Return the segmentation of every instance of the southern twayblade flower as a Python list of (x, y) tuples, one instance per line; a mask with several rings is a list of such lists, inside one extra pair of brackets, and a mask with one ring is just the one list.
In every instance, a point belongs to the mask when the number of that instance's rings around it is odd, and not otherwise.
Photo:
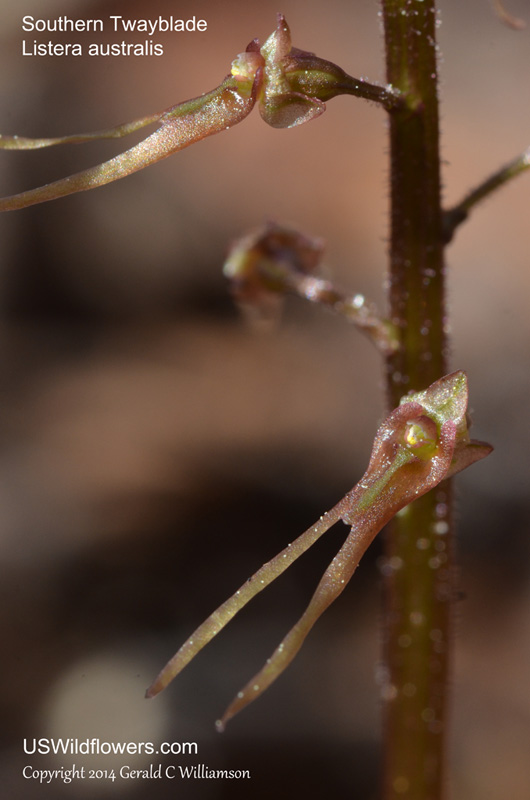
[(345, 317), (359, 328), (385, 356), (396, 351), (398, 341), (395, 328), (390, 321), (381, 317), (374, 305), (370, 303), (360, 294), (349, 295), (340, 290), (330, 281), (319, 276), (317, 272), (324, 250), (323, 240), (310, 237), (294, 229), (269, 221), (263, 228), (246, 235), (233, 242), (224, 265), (223, 272), (230, 281), (233, 294), (240, 307), (255, 320), (268, 321), (277, 317), (285, 294), (289, 292), (329, 308)]
[(320, 115), (325, 109), (324, 101), (340, 94), (355, 94), (378, 102), (390, 111), (400, 101), (395, 91), (352, 78), (337, 66), (314, 55), (291, 47), (290, 31), (283, 16), (279, 14), (276, 29), (260, 49), (257, 38), (232, 63), (230, 73), (217, 88), (198, 97), (149, 116), (100, 132), (60, 137), (31, 139), (23, 137), (0, 135), (0, 149), (19, 150), (43, 148), (60, 144), (79, 143), (97, 139), (120, 138), (154, 123), (160, 123), (160, 127), (148, 137), (128, 150), (103, 163), (41, 187), (0, 199), (0, 211), (21, 209), (38, 203), (98, 187), (127, 176), (211, 135), (221, 132), (242, 121), (258, 102), (263, 119), (274, 128), (287, 128), (302, 124)]
[(147, 691), (147, 697), (153, 697), (166, 687), (210, 640), (257, 594), (280, 575), (322, 535), (340, 519), (352, 528), (344, 544), (325, 572), (305, 612), (267, 661), (265, 665), (237, 695), (217, 725), (220, 731), (231, 717), (263, 693), (295, 657), (308, 633), (318, 618), (343, 590), (355, 571), (364, 553), (382, 527), (400, 510), (447, 478), (488, 455), (493, 448), (489, 445), (469, 439), (466, 415), (468, 399), (467, 378), (462, 371), (441, 378), (425, 390), (405, 396), (398, 407), (387, 417), (377, 431), (368, 468), (354, 488), (312, 526), (254, 574), (193, 633), (164, 668)]

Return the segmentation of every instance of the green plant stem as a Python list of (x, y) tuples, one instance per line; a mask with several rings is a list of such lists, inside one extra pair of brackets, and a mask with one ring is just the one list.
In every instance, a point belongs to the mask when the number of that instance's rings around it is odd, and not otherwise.
[(397, 345), (397, 340), (392, 323), (381, 317), (375, 306), (367, 301), (363, 295), (357, 294), (350, 296), (339, 289), (329, 281), (299, 272), (292, 271), (285, 276), (285, 285), (295, 294), (314, 303), (319, 303), (346, 318), (368, 337), (383, 355), (389, 355)]
[(350, 77), (348, 81), (345, 81), (337, 87), (344, 94), (361, 97), (367, 100), (378, 103), (389, 111), (400, 107), (402, 100), (399, 94), (395, 90), (391, 90), (387, 87), (381, 87), (366, 81), (356, 79)]
[[(436, 10), (434, 0), (383, 0), (388, 82), (404, 96), (404, 106), (390, 113), (391, 189), (391, 223), (389, 288), (390, 318), (398, 332), (399, 346), (386, 360), (388, 404), (393, 408), (408, 390), (421, 390), (447, 372), (447, 351), (440, 174), (436, 47)], [(450, 489), (447, 483), (411, 504), (397, 516), (386, 536), (383, 574), (385, 595), (384, 632), (384, 677), (382, 689), (384, 704), (384, 800), (439, 800), (443, 796), (445, 739), (447, 716), (448, 655), (450, 636), (452, 586)]]
[(443, 220), (445, 241), (450, 242), (457, 227), (467, 220), (470, 211), (479, 203), (490, 196), (494, 192), (516, 177), (530, 168), (530, 147), (517, 157), (492, 175), (464, 197), (458, 204), (444, 212)]
[[(322, 59), (312, 60), (310, 56), (306, 64), (314, 68), (304, 69), (288, 69), (289, 85), (292, 91), (299, 92), (308, 96), (316, 97), (325, 102), (332, 98), (343, 94), (359, 97), (379, 104), (388, 111), (402, 107), (402, 98), (394, 86), (379, 86), (363, 79), (358, 79), (349, 75), (335, 65)], [(336, 71), (341, 73), (333, 82), (328, 79)], [(303, 59), (301, 66), (304, 66)]]

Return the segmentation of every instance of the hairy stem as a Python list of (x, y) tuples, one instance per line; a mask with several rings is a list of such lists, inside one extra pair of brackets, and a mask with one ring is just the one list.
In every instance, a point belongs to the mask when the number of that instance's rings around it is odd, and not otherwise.
[(524, 152), (496, 172), (471, 191), (455, 206), (445, 211), (443, 219), (445, 241), (450, 242), (457, 227), (467, 220), (470, 211), (479, 203), (486, 199), (494, 192), (516, 177), (530, 168), (530, 146)]
[(397, 343), (392, 324), (380, 316), (375, 306), (367, 301), (363, 295), (357, 294), (350, 296), (339, 289), (328, 280), (293, 271), (285, 276), (285, 284), (293, 293), (312, 302), (321, 304), (326, 307), (343, 316), (351, 322), (372, 341), (381, 353), (386, 356), (393, 351)]
[[(446, 315), (444, 301), (443, 237), (440, 192), (440, 174), (436, 47), (436, 10), (434, 0), (383, 0), (388, 83), (398, 89), (404, 99), (403, 107), (390, 112), (391, 195), (390, 279), (389, 284), (390, 318), (397, 331), (399, 346), (386, 360), (388, 400), (391, 408), (407, 390), (420, 390), (447, 372)], [(394, 521), (386, 537), (385, 564), (383, 570), (385, 590), (384, 677), (383, 681), (385, 761), (383, 800), (439, 800), (443, 796), (445, 736), (447, 720), (447, 685), (452, 589), (450, 491), (447, 482), (403, 510)]]

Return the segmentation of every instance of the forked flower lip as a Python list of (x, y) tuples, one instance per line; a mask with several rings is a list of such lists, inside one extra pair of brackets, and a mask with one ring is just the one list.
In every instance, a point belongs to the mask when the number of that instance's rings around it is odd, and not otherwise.
[(125, 177), (207, 137), (224, 131), (246, 118), (257, 103), (264, 122), (276, 128), (288, 128), (305, 123), (321, 115), (325, 109), (324, 101), (339, 94), (353, 94), (377, 101), (390, 111), (395, 102), (394, 96), (385, 89), (349, 77), (339, 67), (291, 46), (290, 30), (283, 15), (278, 13), (276, 28), (261, 48), (257, 39), (253, 39), (244, 52), (232, 61), (231, 72), (217, 88), (193, 99), (140, 119), (98, 132), (50, 138), (34, 138), (0, 135), (0, 149), (21, 150), (44, 148), (61, 144), (78, 143), (101, 139), (120, 138), (154, 123), (160, 123), (157, 130), (135, 146), (100, 164), (43, 186), (0, 199), (0, 211), (11, 211), (102, 186)]
[(426, 389), (407, 395), (382, 423), (377, 432), (367, 470), (356, 486), (304, 533), (263, 566), (198, 628), (168, 663), (147, 691), (147, 696), (152, 697), (166, 687), (210, 640), (258, 593), (280, 575), (339, 519), (351, 526), (351, 530), (340, 550), (325, 572), (305, 612), (260, 670), (236, 696), (216, 725), (218, 731), (223, 731), (229, 719), (262, 694), (294, 659), (309, 632), (322, 613), (342, 592), (352, 576), (364, 553), (379, 531), (396, 513), (455, 472), (491, 453), (491, 447), (469, 440), (466, 418), (468, 392), (466, 374), (460, 371), (440, 379)]

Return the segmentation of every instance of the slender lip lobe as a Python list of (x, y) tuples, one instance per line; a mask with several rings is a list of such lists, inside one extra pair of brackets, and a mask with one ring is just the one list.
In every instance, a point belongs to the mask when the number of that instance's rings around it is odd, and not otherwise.
[(313, 626), (321, 615), (346, 587), (366, 550), (382, 527), (402, 508), (440, 483), (453, 468), (453, 460), (463, 468), (491, 452), (490, 446), (476, 448), (477, 443), (468, 440), (465, 418), (468, 398), (466, 375), (462, 372), (456, 372), (437, 381), (426, 390), (409, 396), (383, 421), (376, 434), (368, 468), (361, 480), (330, 510), (291, 544), (265, 564), (204, 622), (189, 638), (166, 665), (147, 691), (146, 696), (153, 697), (165, 688), (250, 600), (278, 577), (339, 519), (352, 527), (340, 550), (324, 573), (304, 614), (287, 634), (262, 668), (235, 697), (217, 724), (217, 729), (221, 732), (232, 717), (262, 694), (293, 660)]

